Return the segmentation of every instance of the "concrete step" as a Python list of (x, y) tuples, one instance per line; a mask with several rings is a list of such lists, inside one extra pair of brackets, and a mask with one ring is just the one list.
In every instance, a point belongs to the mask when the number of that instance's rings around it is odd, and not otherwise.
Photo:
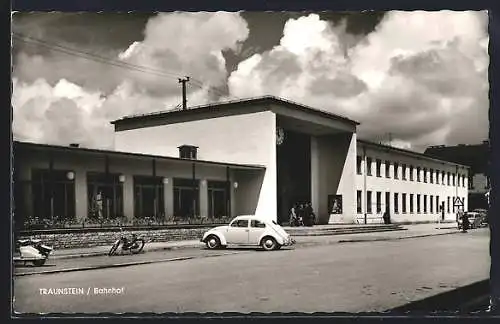
[(337, 235), (344, 234), (365, 233), (376, 232), (391, 231), (404, 230), (403, 226), (397, 225), (392, 226), (388, 225), (386, 226), (374, 226), (368, 227), (364, 226), (360, 227), (334, 228), (305, 228), (289, 228), (285, 230), (292, 236), (302, 236), (325, 235)]
[(283, 227), (288, 231), (294, 231), (315, 230), (328, 231), (335, 230), (358, 229), (362, 229), (385, 228), (399, 228), (403, 226), (400, 224), (381, 224), (379, 225), (343, 225), (345, 226), (333, 225), (329, 226), (325, 225), (320, 225), (308, 227)]

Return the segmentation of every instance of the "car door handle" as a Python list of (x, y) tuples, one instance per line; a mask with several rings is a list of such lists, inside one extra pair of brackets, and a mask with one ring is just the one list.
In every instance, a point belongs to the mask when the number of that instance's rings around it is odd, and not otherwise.
[(247, 232), (249, 232), (249, 229), (244, 230)]

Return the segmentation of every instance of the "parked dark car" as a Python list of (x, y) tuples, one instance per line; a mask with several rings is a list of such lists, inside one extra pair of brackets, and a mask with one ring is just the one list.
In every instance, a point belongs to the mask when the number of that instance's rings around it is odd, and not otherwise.
[(472, 211), (479, 213), (481, 216), (480, 220), (479, 227), (487, 227), (488, 225), (488, 210), (484, 209), (475, 209)]
[[(468, 217), (469, 221), (469, 228), (472, 229), (478, 228), (482, 227), (487, 226), (487, 211), (485, 210), (480, 210), (476, 209), (476, 210), (466, 212), (465, 215)], [(458, 218), (458, 230), (462, 229), (462, 220)]]

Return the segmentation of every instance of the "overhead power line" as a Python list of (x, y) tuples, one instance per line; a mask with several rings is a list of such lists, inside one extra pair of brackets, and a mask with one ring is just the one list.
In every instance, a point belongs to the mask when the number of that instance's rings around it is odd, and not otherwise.
[[(50, 50), (52, 50), (82, 58), (98, 62), (102, 64), (106, 64), (152, 75), (173, 79), (178, 79), (181, 74), (152, 68), (150, 67), (138, 65), (121, 61), (118, 61), (108, 57), (100, 56), (96, 54), (70, 48), (57, 44), (51, 43), (41, 39), (27, 36), (17, 33), (13, 33), (13, 38), (28, 44), (40, 46), (44, 47)], [(192, 84), (202, 89), (204, 88), (208, 91), (221, 96), (227, 96), (237, 98), (224, 91), (223, 91), (216, 87), (208, 87), (200, 80), (191, 77)]]

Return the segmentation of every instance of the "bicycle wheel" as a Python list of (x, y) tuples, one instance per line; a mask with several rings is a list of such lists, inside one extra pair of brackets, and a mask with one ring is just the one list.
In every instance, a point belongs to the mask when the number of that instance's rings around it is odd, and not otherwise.
[(111, 248), (108, 254), (110, 256), (114, 255), (119, 246), (121, 241), (116, 241)]
[(141, 252), (142, 251), (145, 244), (144, 240), (142, 239), (137, 239), (133, 245), (130, 249), (130, 250), (133, 254), (137, 254)]

